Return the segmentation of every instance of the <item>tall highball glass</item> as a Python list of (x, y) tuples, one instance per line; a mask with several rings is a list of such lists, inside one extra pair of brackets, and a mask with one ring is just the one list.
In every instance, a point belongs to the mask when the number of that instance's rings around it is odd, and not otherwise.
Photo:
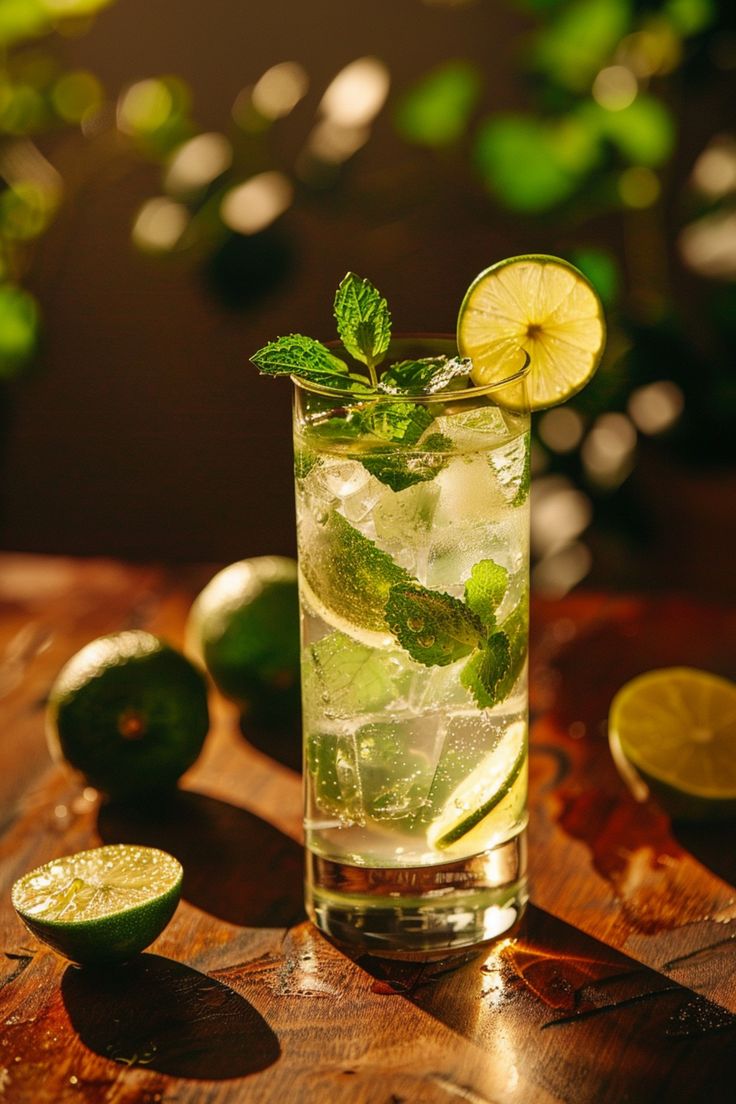
[[(316, 926), (337, 942), (386, 956), (433, 957), (497, 938), (514, 927), (526, 904), (527, 680), (530, 422), (526, 388), (527, 358), (520, 351), (518, 372), (501, 383), (416, 396), (378, 396), (339, 391), (295, 380), (294, 433), (302, 643), (307, 911)], [(404, 359), (457, 353), (453, 339), (430, 336), (394, 339), (388, 357)]]

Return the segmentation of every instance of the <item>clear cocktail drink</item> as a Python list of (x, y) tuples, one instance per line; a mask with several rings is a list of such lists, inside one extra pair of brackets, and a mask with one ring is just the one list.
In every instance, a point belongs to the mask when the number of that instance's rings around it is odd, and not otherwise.
[[(295, 457), (301, 604), (308, 910), (315, 923), (334, 938), (385, 953), (440, 953), (499, 936), (517, 921), (526, 901), (524, 835), (526, 821), (529, 426), (521, 355), (518, 372), (509, 383), (412, 397), (354, 395), (295, 380)], [(393, 342), (388, 358), (454, 353), (451, 341)], [(411, 431), (397, 443), (396, 423), (403, 418)]]

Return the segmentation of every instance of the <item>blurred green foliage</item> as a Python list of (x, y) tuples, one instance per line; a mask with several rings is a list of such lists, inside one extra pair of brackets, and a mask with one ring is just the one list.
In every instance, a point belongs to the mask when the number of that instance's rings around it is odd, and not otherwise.
[(71, 126), (79, 128), (101, 105), (104, 91), (94, 75), (85, 71), (65, 71), (54, 54), (54, 36), (58, 33), (81, 33), (99, 10), (109, 5), (113, 0), (2, 0), (0, 7), (0, 380), (12, 380), (31, 364), (39, 342), (39, 308), (32, 295), (21, 286), (30, 261), (32, 246), (52, 220), (64, 194), (64, 182), (37, 145), (37, 139), (47, 132)]
[[(736, 392), (731, 371), (736, 283), (736, 140), (713, 132), (719, 127), (706, 106), (700, 118), (682, 110), (686, 99), (701, 95), (706, 105), (710, 89), (723, 86), (722, 72), (736, 66), (735, 12), (710, 0), (514, 0), (533, 22), (507, 49), (518, 58), (527, 83), (528, 107), (526, 111), (489, 111), (486, 90), (475, 86), (449, 133), (443, 113), (436, 108), (436, 70), (404, 92), (395, 109), (396, 129), (409, 141), (464, 159), (468, 157), (492, 204), (519, 219), (519, 233), (528, 241), (530, 220), (535, 220), (542, 247), (568, 256), (596, 285), (607, 309), (610, 335), (606, 356), (595, 381), (570, 404), (583, 418), (579, 441), (584, 462), (586, 434), (606, 412), (617, 411), (647, 426), (646, 401), (652, 410), (672, 392), (653, 393), (631, 406), (632, 395), (661, 379), (677, 385), (684, 397), (684, 409), (667, 424), (665, 436), (675, 446), (681, 444), (690, 461), (727, 460), (736, 426)], [(615, 478), (598, 485), (589, 471), (591, 490), (615, 489)], [(577, 456), (577, 478), (586, 482), (585, 464)], [(690, 130), (683, 137), (678, 132), (686, 116)], [(619, 483), (632, 467), (620, 465)], [(421, 120), (421, 126), (406, 126), (406, 118)], [(559, 459), (549, 454), (544, 463), (555, 465)], [(564, 445), (566, 469), (573, 464)], [(452, 86), (453, 70), (442, 77)]]

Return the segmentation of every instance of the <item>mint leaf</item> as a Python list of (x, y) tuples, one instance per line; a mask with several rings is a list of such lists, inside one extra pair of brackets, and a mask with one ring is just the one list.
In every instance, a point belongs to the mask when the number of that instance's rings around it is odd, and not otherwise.
[(465, 600), (468, 606), (479, 618), (488, 632), (496, 625), (496, 612), (506, 592), (508, 584), (508, 571), (490, 558), (478, 562), (473, 566), (470, 577), (465, 584)]
[(417, 583), (392, 585), (386, 605), (385, 617), (390, 630), (414, 660), (426, 666), (445, 666), (467, 655), (483, 641), (483, 630), (481, 622), (463, 602), (445, 593), (428, 590)]
[(441, 454), (452, 449), (452, 441), (442, 433), (435, 433), (427, 436), (422, 443), (422, 452), (407, 456), (395, 453), (384, 455), (366, 456), (362, 458), (363, 466), (379, 480), (396, 492), (403, 490), (415, 484), (433, 479), (448, 464), (448, 456)]
[(250, 359), (263, 375), (293, 375), (319, 385), (348, 390), (368, 390), (368, 380), (350, 372), (348, 365), (317, 340), (299, 334), (292, 334), (278, 338), (260, 349)]
[(361, 420), (364, 428), (376, 436), (392, 443), (408, 446), (414, 445), (434, 420), (433, 415), (421, 404), (403, 402), (389, 403), (375, 403), (373, 407), (363, 412)]
[(305, 654), (305, 682), (316, 690), (316, 697), (325, 716), (330, 718), (351, 717), (361, 713), (377, 712), (395, 698), (399, 689), (398, 684), (407, 667), (398, 657), (389, 661), (384, 652), (360, 643), (343, 633), (334, 631), (308, 647)]
[(527, 653), (529, 608), (528, 596), (526, 596), (501, 624), (499, 629), (508, 637), (510, 650), (508, 670), (499, 682), (496, 689), (498, 701), (504, 700), (511, 692), (523, 668)]
[(339, 284), (334, 303), (334, 312), (340, 337), (345, 347), (352, 356), (369, 366), (371, 373), (374, 366), (381, 361), (388, 347), (391, 333), (391, 320), (386, 301), (369, 280), (360, 278), (350, 271)]
[(445, 388), (454, 380), (463, 378), (466, 382), (473, 364), (469, 358), (437, 356), (414, 360), (400, 361), (389, 366), (383, 374), (378, 385), (378, 390), (394, 395), (423, 393), (432, 394)]
[(485, 646), (476, 652), (462, 670), (460, 677), (461, 684), (471, 692), (480, 708), (492, 707), (502, 700), (501, 685), (510, 668), (510, 645), (507, 635), (503, 632), (497, 632), (492, 635)]

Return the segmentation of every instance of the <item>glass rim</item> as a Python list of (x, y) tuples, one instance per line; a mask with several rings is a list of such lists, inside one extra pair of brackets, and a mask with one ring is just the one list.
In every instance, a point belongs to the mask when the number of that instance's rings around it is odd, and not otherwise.
[[(502, 379), (491, 383), (455, 390), (444, 390), (432, 393), (409, 393), (393, 394), (368, 390), (364, 392), (318, 384), (294, 375), (289, 376), (296, 389), (327, 397), (335, 397), (355, 401), (388, 402), (447, 402), (450, 398), (453, 402), (471, 398), (477, 398), (496, 392), (523, 381), (529, 373), (531, 364), (531, 357), (523, 347), (519, 346), (518, 351), (525, 361), (518, 370)], [(392, 336), (391, 341), (432, 341), (452, 343), (457, 350), (456, 334), (445, 333), (399, 333)], [(339, 339), (324, 343), (329, 350), (345, 347)]]

